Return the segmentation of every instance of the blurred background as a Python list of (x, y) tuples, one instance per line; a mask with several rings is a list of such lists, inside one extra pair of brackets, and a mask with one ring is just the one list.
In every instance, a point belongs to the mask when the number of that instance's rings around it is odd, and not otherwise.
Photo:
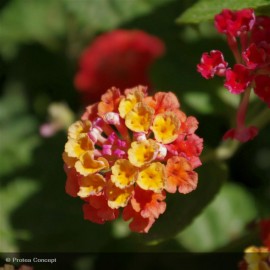
[[(52, 252), (93, 253), (97, 261), (102, 261), (103, 252), (241, 252), (247, 245), (260, 244), (256, 223), (257, 219), (270, 216), (270, 120), (269, 114), (264, 116), (259, 134), (254, 140), (242, 145), (230, 142), (220, 145), (224, 132), (233, 126), (239, 97), (228, 93), (223, 87), (222, 79), (204, 80), (196, 70), (202, 53), (214, 49), (222, 50), (231, 64), (233, 59), (223, 36), (218, 35), (213, 26), (212, 14), (205, 12), (208, 17), (195, 24), (176, 23), (176, 19), (199, 1), (193, 0), (38, 0), (1, 0), (0, 5), (0, 199), (0, 252)], [(163, 48), (158, 56), (153, 56), (151, 62), (140, 65), (145, 67), (143, 76), (138, 75), (138, 83), (147, 83), (152, 91), (172, 91), (179, 97), (182, 110), (188, 115), (194, 115), (199, 121), (198, 135), (204, 138), (203, 165), (199, 170), (199, 187), (193, 194), (168, 197), (168, 210), (157, 221), (147, 236), (129, 232), (128, 224), (120, 220), (102, 225), (94, 224), (83, 219), (82, 202), (79, 198), (72, 198), (65, 193), (65, 174), (63, 168), (62, 154), (66, 140), (66, 127), (84, 112), (86, 85), (82, 91), (75, 78), (84, 65), (80, 62), (86, 49), (91, 47), (99, 36), (116, 29), (141, 30), (158, 39)], [(73, 270), (91, 269), (94, 260), (84, 255), (78, 256), (67, 263)], [(267, 107), (254, 96), (250, 104), (248, 118)], [(258, 12), (270, 15), (269, 9), (258, 4)], [(216, 148), (226, 153), (218, 158), (213, 154)], [(191, 269), (197, 269), (192, 258), (186, 260)], [(129, 256), (121, 263), (132, 269)], [(125, 77), (116, 80), (117, 86), (125, 85)], [(241, 1), (242, 7), (248, 7), (251, 1)], [(102, 94), (102, 90), (96, 90), (95, 97)], [(136, 57), (143, 57), (137, 53), (131, 61), (136, 61)], [(88, 93), (87, 105), (92, 100)], [(113, 63), (109, 70), (114, 71)], [(47, 267), (38, 269), (57, 269)], [(216, 10), (221, 1), (217, 1)], [(126, 72), (130, 71), (127, 63)]]

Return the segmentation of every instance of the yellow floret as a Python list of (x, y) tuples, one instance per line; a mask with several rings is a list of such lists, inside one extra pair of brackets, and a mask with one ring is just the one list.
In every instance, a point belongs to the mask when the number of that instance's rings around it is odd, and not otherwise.
[(121, 160), (117, 160), (111, 169), (112, 169), (112, 173), (111, 180), (116, 186), (122, 189), (127, 187), (128, 186), (132, 185), (135, 181), (137, 169), (127, 160), (123, 159), (119, 159)]
[(90, 139), (87, 134), (80, 134), (77, 139), (69, 139), (65, 145), (65, 151), (69, 157), (79, 158), (79, 157), (87, 151), (91, 151), (94, 150), (94, 146), (92, 141)]
[(89, 176), (87, 175), (95, 173), (103, 169), (108, 168), (108, 163), (106, 159), (101, 157), (96, 160), (94, 158), (91, 152), (89, 151), (88, 151), (80, 157), (80, 158), (75, 164), (75, 168), (77, 172), (84, 176)]
[(266, 247), (258, 247), (252, 246), (245, 249), (245, 260), (248, 265), (248, 270), (266, 270), (270, 269), (266, 264), (266, 262), (265, 262), (268, 258), (270, 259), (270, 252), (268, 248)]
[(80, 134), (87, 133), (88, 133), (91, 127), (91, 122), (87, 120), (88, 121), (77, 121), (70, 126), (68, 130), (68, 139), (76, 139), (78, 138)]
[(180, 126), (180, 122), (177, 116), (172, 112), (165, 112), (165, 113), (157, 115), (154, 120), (153, 122), (153, 126), (151, 128), (154, 133), (155, 137), (156, 140), (164, 144), (167, 144), (172, 142), (177, 138)]
[(77, 160), (77, 158), (71, 157), (70, 158), (66, 152), (63, 152), (62, 157), (64, 161), (68, 168), (74, 167), (75, 164)]
[(119, 105), (119, 108), (118, 108), (120, 116), (123, 118), (132, 110), (137, 103), (142, 101), (143, 97), (143, 93), (140, 86), (139, 86), (130, 90), (130, 92), (128, 93), (126, 98), (122, 99)]
[(134, 166), (140, 167), (154, 160), (158, 153), (159, 147), (159, 145), (153, 140), (149, 139), (149, 140), (134, 142), (131, 144), (131, 148), (128, 150), (128, 154), (129, 160)]
[(152, 108), (141, 102), (135, 105), (135, 106), (126, 116), (125, 125), (131, 130), (135, 132), (144, 132), (146, 133), (149, 129), (151, 125), (154, 112)]
[(102, 191), (104, 187), (106, 182), (104, 177), (100, 174), (91, 174), (87, 176), (82, 178), (80, 181), (80, 189), (77, 195), (83, 198), (87, 197), (91, 195), (95, 195)]
[(125, 207), (127, 204), (132, 194), (133, 188), (133, 186), (130, 186), (124, 189), (121, 189), (117, 187), (111, 182), (109, 182), (106, 189), (106, 193), (108, 200), (108, 204), (110, 208), (116, 209), (120, 207)]
[(147, 190), (151, 190), (155, 192), (159, 192), (164, 188), (165, 182), (165, 169), (164, 165), (159, 162), (156, 162), (151, 164), (146, 168), (140, 172), (138, 176), (137, 183), (142, 189)]

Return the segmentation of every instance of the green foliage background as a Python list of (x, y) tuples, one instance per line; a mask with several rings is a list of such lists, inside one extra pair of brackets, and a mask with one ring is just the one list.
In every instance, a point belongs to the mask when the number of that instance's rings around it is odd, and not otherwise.
[[(221, 144), (222, 135), (233, 124), (239, 97), (227, 93), (219, 79), (205, 81), (195, 70), (202, 53), (214, 49), (222, 50), (228, 60), (233, 61), (224, 38), (217, 34), (213, 26), (213, 16), (223, 8), (236, 8), (253, 7), (261, 14), (270, 15), (270, 4), (269, 0), (239, 1), (188, 0), (182, 1), (166, 0), (12, 0), (1, 2), (0, 11), (0, 159), (0, 252), (95, 252), (97, 257), (104, 252), (130, 252), (241, 251), (248, 245), (260, 243), (256, 226), (247, 226), (260, 218), (270, 215), (270, 120), (269, 112), (262, 119), (260, 133), (256, 139), (243, 145), (229, 143)], [(39, 126), (46, 121), (48, 105), (52, 102), (66, 102), (78, 116), (83, 109), (73, 85), (73, 78), (77, 68), (77, 61), (80, 54), (96, 35), (115, 28), (141, 29), (162, 39), (166, 46), (166, 54), (152, 66), (151, 78), (157, 90), (172, 91), (178, 95), (183, 109), (187, 114), (196, 116), (200, 123), (198, 134), (204, 138), (205, 146), (203, 154), (204, 164), (199, 170), (199, 188), (189, 195), (173, 195), (168, 198), (168, 208), (146, 236), (129, 233), (126, 222), (118, 221), (100, 226), (83, 220), (80, 200), (69, 197), (64, 191), (65, 177), (61, 156), (66, 139), (65, 131), (49, 139), (41, 138), (38, 131)], [(252, 114), (267, 107), (254, 97), (250, 106), (249, 122), (253, 121)], [(70, 269), (90, 269), (91, 261), (83, 260)], [(217, 155), (216, 149), (222, 150), (223, 155)], [(190, 260), (189, 264), (191, 268), (195, 261)]]

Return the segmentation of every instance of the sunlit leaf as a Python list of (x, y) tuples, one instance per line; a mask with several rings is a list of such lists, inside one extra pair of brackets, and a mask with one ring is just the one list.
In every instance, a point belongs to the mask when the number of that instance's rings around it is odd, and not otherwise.
[(222, 9), (227, 8), (234, 10), (245, 8), (253, 8), (266, 7), (270, 7), (269, 0), (247, 0), (243, 1), (227, 0), (200, 0), (188, 9), (182, 14), (178, 17), (177, 22), (180, 23), (191, 23), (193, 24), (208, 20), (213, 20), (215, 14), (220, 13)]
[(2, 176), (15, 171), (16, 169), (28, 164), (31, 160), (32, 155), (32, 151), (37, 145), (39, 141), (39, 138), (37, 134), (37, 124), (35, 119), (27, 113), (27, 104), (19, 85), (15, 84), (7, 86), (6, 92), (0, 103), (0, 136), (1, 140), (0, 149), (0, 176)]
[(184, 97), (184, 102), (185, 100), (186, 104), (190, 106), (191, 108), (200, 113), (205, 114), (213, 113), (214, 109), (212, 104), (211, 103), (210, 95), (206, 92), (187, 92)]
[(3, 9), (0, 14), (0, 50), (5, 56), (10, 57), (14, 55), (19, 44), (25, 44), (31, 42), (37, 42), (51, 46), (55, 46), (56, 38), (57, 37), (63, 36), (66, 28), (64, 9), (61, 9), (61, 1), (47, 0), (46, 1), (42, 0), (39, 1), (31, 0), (24, 1), (16, 0), (9, 2)]
[(236, 184), (231, 183), (227, 183), (221, 190), (217, 197), (211, 203), (201, 214), (200, 216), (196, 218), (192, 224), (180, 234), (177, 238), (180, 243), (189, 250), (202, 252), (211, 251), (217, 248), (224, 246), (232, 241), (241, 237), (245, 231), (246, 224), (254, 219), (258, 214), (253, 197), (242, 187)]
[(223, 87), (220, 87), (217, 91), (217, 93), (221, 100), (225, 103), (233, 108), (237, 108), (239, 106), (240, 100), (240, 96), (238, 95), (232, 95), (228, 90)]

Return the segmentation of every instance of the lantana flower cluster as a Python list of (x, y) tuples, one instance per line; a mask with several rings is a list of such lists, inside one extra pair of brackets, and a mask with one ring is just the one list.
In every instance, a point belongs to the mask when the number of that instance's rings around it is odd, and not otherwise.
[(113, 85), (114, 86), (123, 89), (133, 87), (140, 84), (143, 85), (151, 86), (148, 71), (154, 60), (162, 55), (165, 49), (163, 42), (158, 38), (143, 31), (139, 30), (128, 30), (118, 29), (98, 36), (84, 51), (81, 56), (79, 62), (79, 69), (75, 77), (75, 86), (80, 92), (82, 94), (83, 100), (87, 104), (99, 101), (102, 94)]
[(264, 246), (259, 247), (255, 246), (251, 246), (245, 249), (245, 253), (244, 260), (241, 261), (239, 265), (239, 270), (266, 270), (270, 269), (270, 219), (264, 219), (259, 222), (260, 228), (261, 238)]
[(203, 146), (203, 140), (195, 134), (198, 124), (196, 118), (191, 116), (187, 117), (180, 109), (180, 105), (176, 96), (170, 92), (159, 92), (152, 96), (148, 96), (146, 87), (142, 86), (126, 89), (122, 95), (118, 88), (111, 88), (102, 96), (101, 101), (87, 107), (80, 120), (71, 125), (68, 130), (68, 138), (63, 155), (67, 175), (66, 192), (73, 197), (79, 196), (84, 202), (83, 209), (85, 219), (101, 224), (116, 219), (122, 209), (122, 216), (125, 221), (131, 220), (129, 226), (132, 231), (144, 233), (148, 232), (155, 221), (166, 209), (166, 193), (178, 193), (186, 194), (197, 188), (198, 176), (194, 169), (201, 165), (200, 156)]
[(221, 51), (217, 50), (213, 50), (209, 53), (204, 53), (201, 58), (201, 62), (197, 66), (198, 70), (204, 78), (209, 79), (217, 75), (225, 78), (224, 86), (233, 94), (242, 94), (243, 96), (237, 115), (236, 128), (230, 130), (224, 135), (224, 139), (230, 138), (245, 142), (254, 138), (258, 134), (258, 130), (255, 126), (245, 127), (245, 118), (251, 89), (253, 88), (256, 95), (270, 107), (270, 17), (264, 16), (255, 16), (254, 11), (248, 8), (237, 11), (232, 11), (228, 9), (224, 9), (221, 13), (215, 16), (215, 26), (219, 33), (225, 34), (227, 39), (228, 44), (234, 55), (236, 62), (232, 67), (229, 67)]

